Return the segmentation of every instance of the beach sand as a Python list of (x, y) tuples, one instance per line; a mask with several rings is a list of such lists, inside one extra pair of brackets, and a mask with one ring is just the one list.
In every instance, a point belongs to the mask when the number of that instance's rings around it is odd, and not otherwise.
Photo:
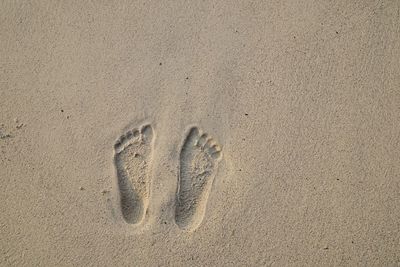
[(2, 1), (0, 7), (0, 266), (398, 266), (400, 262), (400, 32), (399, 0), (325, 1), (81, 1)]

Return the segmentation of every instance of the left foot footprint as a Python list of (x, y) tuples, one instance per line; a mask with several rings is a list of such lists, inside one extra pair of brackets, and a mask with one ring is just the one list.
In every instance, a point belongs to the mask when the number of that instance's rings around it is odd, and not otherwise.
[(136, 224), (143, 221), (148, 206), (149, 198), (149, 178), (148, 174), (149, 170), (149, 165), (151, 158), (153, 135), (153, 131), (151, 125), (145, 125), (140, 130), (134, 129), (121, 136), (115, 145), (115, 158), (114, 160), (117, 171), (118, 180), (118, 184), (120, 192), (121, 208), (125, 221), (131, 224)]

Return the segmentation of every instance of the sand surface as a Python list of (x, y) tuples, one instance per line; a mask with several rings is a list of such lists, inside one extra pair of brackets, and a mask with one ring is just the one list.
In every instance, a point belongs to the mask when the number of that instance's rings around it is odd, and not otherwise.
[(303, 1), (0, 1), (0, 266), (400, 266), (400, 1), (371, 0)]

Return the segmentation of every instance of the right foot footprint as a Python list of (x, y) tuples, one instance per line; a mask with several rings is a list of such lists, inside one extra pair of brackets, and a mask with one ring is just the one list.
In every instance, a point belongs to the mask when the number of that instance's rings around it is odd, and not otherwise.
[(197, 127), (192, 127), (181, 150), (180, 159), (180, 167), (178, 188), (175, 215), (175, 220), (177, 224), (181, 229), (190, 230), (196, 229), (202, 221), (205, 213), (208, 196), (218, 167), (218, 163), (222, 156), (221, 147), (215, 143), (213, 139), (206, 134), (200, 135), (199, 131)]
[(151, 159), (151, 155), (153, 135), (153, 131), (151, 125), (145, 125), (139, 130), (136, 129), (129, 131), (124, 135), (122, 135), (115, 145), (115, 165), (117, 170), (118, 182), (120, 193), (120, 197), (122, 214), (126, 222), (133, 224), (140, 223), (143, 219), (148, 206), (149, 194), (149, 179), (148, 174), (149, 162)]

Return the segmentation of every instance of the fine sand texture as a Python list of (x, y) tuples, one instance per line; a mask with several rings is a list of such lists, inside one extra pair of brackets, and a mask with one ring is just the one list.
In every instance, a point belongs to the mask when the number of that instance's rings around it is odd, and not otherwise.
[(0, 266), (400, 266), (400, 0), (199, 1), (19, 1), (4, 0), (0, 5)]

